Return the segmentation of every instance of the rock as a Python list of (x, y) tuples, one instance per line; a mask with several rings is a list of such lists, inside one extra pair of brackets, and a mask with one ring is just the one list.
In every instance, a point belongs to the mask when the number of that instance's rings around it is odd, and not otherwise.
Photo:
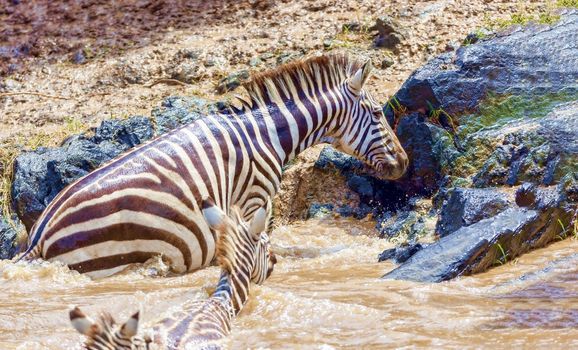
[[(328, 146), (323, 149), (313, 167), (330, 172), (338, 171), (339, 175), (344, 177), (348, 188), (360, 196), (360, 207), (353, 210), (350, 215), (357, 217), (364, 213), (369, 213), (368, 208), (376, 208), (380, 211), (391, 209), (399, 205), (407, 200), (406, 194), (403, 188), (395, 182), (380, 179), (371, 175), (372, 171), (358, 159), (335, 150), (332, 146)], [(343, 210), (343, 214), (349, 211)]]
[(84, 53), (83, 50), (77, 50), (74, 54), (72, 58), (72, 62), (76, 64), (82, 64), (86, 63), (86, 58)]
[(307, 214), (307, 219), (314, 218), (322, 218), (331, 215), (331, 213), (334, 209), (334, 205), (330, 204), (325, 204), (313, 203), (309, 208)]
[(362, 26), (359, 22), (353, 21), (354, 22), (349, 22), (342, 25), (342, 31), (343, 33), (352, 32), (357, 32), (361, 31), (363, 27)]
[(521, 207), (530, 207), (534, 205), (536, 201), (536, 192), (537, 188), (536, 185), (529, 183), (525, 183), (520, 186), (516, 192), (515, 200), (517, 205)]
[(452, 137), (447, 131), (440, 127), (429, 123), (425, 117), (417, 113), (413, 113), (401, 119), (397, 128), (397, 135), (410, 161), (406, 173), (401, 179), (396, 182), (398, 186), (403, 187), (408, 195), (413, 195), (417, 194), (428, 195), (434, 192), (439, 186), (441, 180), (447, 171), (448, 165), (460, 155), (459, 151), (455, 148)]
[[(578, 17), (578, 11), (571, 11), (550, 27), (538, 26), (523, 27), (506, 35), (499, 35), (487, 40), (481, 40), (472, 45), (463, 46), (455, 52), (445, 53), (431, 60), (412, 74), (395, 95), (397, 100), (410, 112), (416, 111), (423, 113), (431, 109), (443, 108), (447, 113), (454, 116), (477, 110), (488, 94), (540, 95), (549, 94), (576, 94), (578, 90)], [(397, 28), (384, 26), (389, 30)]]
[(544, 117), (540, 118), (516, 120), (508, 122), (501, 128), (493, 130), (478, 132), (469, 136), (471, 141), (481, 139), (492, 140), (495, 144), (489, 156), (473, 179), (474, 186), (481, 187), (504, 185), (517, 185), (523, 182), (528, 182), (545, 185), (555, 184), (568, 172), (578, 171), (578, 100), (557, 105)]
[(125, 120), (111, 120), (103, 122), (94, 132), (94, 136), (76, 135), (65, 140), (61, 147), (51, 148), (42, 147), (34, 151), (23, 153), (16, 158), (14, 165), (14, 176), (12, 186), (12, 203), (16, 213), (29, 231), (34, 223), (51, 200), (65, 187), (70, 183), (95, 169), (105, 162), (115, 157), (126, 150), (151, 138), (154, 134), (153, 125), (149, 118), (136, 116)]
[(374, 40), (374, 44), (376, 47), (392, 49), (394, 48), (402, 42), (404, 38), (401, 34), (397, 33), (393, 33), (385, 36), (377, 36)]
[(423, 282), (440, 282), (462, 275), (467, 275), (482, 272), (497, 264), (503, 264), (532, 249), (542, 247), (555, 240), (565, 237), (570, 233), (562, 230), (562, 226), (567, 228), (576, 212), (576, 204), (568, 201), (566, 196), (559, 186), (542, 189), (542, 195), (545, 199), (533, 209), (515, 207), (509, 208), (490, 218), (484, 219), (469, 226), (463, 227), (421, 250), (414, 255), (406, 262), (385, 275), (384, 278), (399, 279)]
[(381, 64), (381, 68), (384, 69), (388, 68), (394, 65), (395, 63), (395, 61), (390, 57), (386, 57), (382, 60)]
[(462, 227), (471, 225), (483, 219), (491, 217), (507, 209), (511, 204), (507, 197), (507, 194), (497, 189), (480, 189), (454, 188), (448, 192), (447, 199), (443, 204), (440, 213), (440, 217), (436, 226), (436, 231), (441, 237), (446, 236), (451, 233)]
[(181, 64), (175, 65), (169, 69), (167, 71), (171, 78), (188, 84), (193, 83), (203, 77), (205, 70), (198, 64), (194, 62), (182, 62)]
[(263, 61), (258, 57), (254, 57), (250, 59), (249, 64), (251, 67), (255, 67), (259, 66), (263, 64)]
[(233, 73), (219, 81), (216, 89), (218, 93), (223, 94), (230, 91), (234, 90), (241, 85), (241, 84), (249, 79), (250, 75), (248, 70), (243, 70)]
[(16, 213), (28, 231), (48, 204), (64, 187), (125, 151), (150, 139), (156, 135), (160, 135), (178, 127), (194, 121), (205, 115), (210, 111), (217, 108), (217, 104), (195, 97), (181, 97), (173, 96), (164, 100), (160, 108), (155, 108), (152, 112), (152, 118), (136, 116), (123, 120), (108, 120), (103, 122), (89, 134), (74, 135), (65, 140), (60, 147), (46, 148), (42, 147), (34, 151), (23, 153), (16, 158), (14, 165), (14, 177), (12, 185), (12, 203)]
[(368, 29), (371, 31), (377, 31), (378, 33), (374, 40), (374, 45), (377, 47), (387, 48), (391, 49), (396, 47), (398, 45), (405, 39), (405, 35), (399, 32), (401, 27), (400, 23), (388, 16), (382, 16), (377, 19), (375, 25)]
[(183, 48), (178, 50), (174, 56), (172, 61), (180, 62), (184, 60), (195, 60), (199, 59), (202, 53), (202, 50), (185, 48)]
[(388, 249), (383, 251), (378, 257), (378, 262), (389, 260), (394, 260), (395, 263), (400, 264), (406, 261), (412, 256), (424, 247), (419, 243), (411, 243), (404, 246)]
[(187, 97), (173, 96), (167, 98), (162, 102), (161, 106), (153, 109), (151, 113), (156, 126), (156, 134), (160, 135), (178, 127), (192, 122), (202, 117), (211, 111), (216, 108), (215, 104), (205, 99), (197, 97)]
[(4, 218), (0, 217), (0, 260), (13, 258), (19, 251), (16, 240), (17, 240), (17, 232)]
[(420, 218), (416, 211), (408, 210), (406, 211), (399, 211), (394, 215), (387, 215), (378, 218), (376, 227), (380, 233), (381, 238), (386, 238), (402, 237), (402, 239), (412, 239), (416, 238), (419, 227), (417, 227)]

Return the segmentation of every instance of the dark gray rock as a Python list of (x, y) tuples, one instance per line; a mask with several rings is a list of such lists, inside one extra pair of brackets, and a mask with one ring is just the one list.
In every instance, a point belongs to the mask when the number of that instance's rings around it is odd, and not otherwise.
[(216, 109), (215, 104), (205, 99), (193, 96), (191, 97), (172, 96), (167, 98), (162, 102), (161, 106), (153, 109), (151, 114), (156, 126), (156, 134), (159, 135), (163, 134), (180, 126), (188, 124), (206, 115), (210, 112)]
[(438, 282), (448, 280), (461, 275), (467, 275), (482, 272), (495, 265), (505, 263), (530, 250), (542, 247), (553, 241), (567, 236), (568, 232), (563, 231), (562, 226), (569, 227), (571, 221), (576, 212), (576, 207), (575, 203), (568, 202), (564, 192), (558, 187), (552, 187), (542, 190), (545, 198), (535, 209), (512, 207), (492, 217), (459, 229), (413, 255), (408, 261), (384, 276), (385, 278), (409, 280), (423, 282)]
[(10, 259), (18, 253), (19, 249), (17, 245), (16, 246), (17, 232), (4, 218), (0, 217), (0, 260), (5, 259)]
[(340, 208), (342, 216), (347, 216), (362, 217), (373, 209), (380, 211), (387, 210), (402, 206), (407, 201), (408, 197), (401, 183), (386, 180), (382, 180), (375, 176), (372, 170), (362, 162), (356, 158), (335, 150), (332, 146), (327, 146), (322, 151), (314, 166), (319, 169), (331, 171), (337, 171), (340, 175), (345, 177), (347, 185), (351, 190), (359, 195), (361, 202), (359, 208)]
[(152, 118), (137, 116), (122, 120), (107, 120), (93, 130), (92, 134), (75, 135), (66, 139), (60, 147), (52, 148), (40, 148), (31, 152), (25, 152), (16, 158), (14, 168), (14, 178), (12, 186), (12, 203), (16, 213), (28, 231), (44, 209), (59, 192), (70, 183), (87, 174), (101, 165), (129, 149), (153, 137), (194, 121), (205, 115), (210, 111), (219, 108), (214, 104), (210, 103), (206, 100), (194, 97), (169, 97), (163, 101), (161, 107), (152, 110)]
[(74, 54), (72, 58), (72, 62), (76, 64), (83, 64), (87, 62), (86, 57), (83, 50), (77, 50)]
[(400, 264), (406, 261), (412, 256), (423, 248), (422, 244), (418, 243), (411, 243), (404, 246), (388, 249), (383, 251), (378, 257), (378, 261), (380, 262), (388, 260), (394, 260), (395, 263)]
[(460, 155), (454, 146), (453, 140), (450, 134), (442, 128), (427, 122), (427, 119), (418, 113), (413, 113), (401, 119), (397, 129), (397, 135), (401, 143), (409, 158), (410, 162), (405, 175), (396, 182), (410, 195), (420, 194), (428, 195), (434, 192), (439, 186), (440, 181), (443, 176), (443, 168), (453, 159)]
[(486, 98), (489, 92), (496, 94), (532, 94), (560, 93), (575, 94), (578, 90), (578, 11), (572, 11), (552, 26), (533, 26), (523, 27), (505, 35), (495, 37), (488, 40), (481, 40), (472, 45), (463, 46), (455, 52), (445, 53), (430, 61), (412, 74), (395, 95), (398, 101), (410, 112), (442, 108), (452, 115), (460, 115), (466, 112), (477, 110), (481, 101)]
[(543, 118), (515, 120), (507, 123), (501, 128), (493, 130), (480, 131), (470, 136), (473, 141), (480, 140), (501, 140), (475, 176), (473, 180), (475, 186), (480, 187), (503, 185), (517, 185), (524, 182), (546, 185), (556, 184), (568, 171), (578, 171), (578, 101), (574, 101), (557, 105)]
[(480, 189), (454, 188), (447, 192), (447, 197), (442, 206), (439, 219), (436, 226), (436, 232), (443, 237), (453, 232), (462, 227), (471, 225), (483, 219), (491, 217), (507, 209), (511, 204), (505, 193), (495, 189)]
[(93, 136), (79, 135), (68, 138), (61, 147), (53, 148), (40, 148), (31, 152), (26, 152), (17, 157), (14, 164), (14, 177), (12, 185), (12, 203), (16, 213), (24, 224), (27, 230), (29, 230), (47, 205), (60, 191), (70, 183), (94, 170), (102, 164), (130, 148), (151, 138), (154, 133), (153, 125), (149, 118), (136, 116), (125, 120), (111, 120), (103, 122), (100, 127), (96, 128)]
[(329, 204), (312, 203), (309, 208), (307, 214), (307, 219), (314, 218), (320, 218), (325, 217), (331, 214), (331, 213), (334, 209), (334, 205), (330, 204)]

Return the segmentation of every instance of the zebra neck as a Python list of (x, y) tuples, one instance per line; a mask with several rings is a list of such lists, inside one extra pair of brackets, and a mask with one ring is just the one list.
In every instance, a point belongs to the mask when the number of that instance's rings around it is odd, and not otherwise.
[(227, 316), (231, 318), (235, 316), (240, 312), (247, 300), (250, 284), (250, 274), (245, 271), (238, 271), (235, 273), (230, 273), (223, 271), (220, 278), (219, 283), (215, 291), (210, 298), (213, 302), (218, 301), (223, 306), (222, 309), (227, 311), (228, 315)]
[(256, 121), (263, 139), (268, 139), (276, 152), (282, 166), (286, 164), (306, 149), (321, 142), (327, 142), (327, 131), (336, 123), (335, 116), (340, 114), (341, 107), (336, 103), (342, 103), (346, 99), (339, 97), (343, 94), (337, 89), (333, 91), (317, 91), (305, 94), (298, 99), (272, 99), (265, 97), (260, 101), (255, 101), (253, 105), (247, 105), (243, 113)]

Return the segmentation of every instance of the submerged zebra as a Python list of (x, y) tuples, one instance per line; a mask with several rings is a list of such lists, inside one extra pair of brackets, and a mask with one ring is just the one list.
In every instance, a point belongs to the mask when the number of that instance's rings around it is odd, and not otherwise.
[(203, 214), (210, 227), (217, 233), (217, 262), (222, 270), (220, 279), (216, 290), (207, 300), (194, 302), (184, 306), (182, 311), (158, 322), (147, 335), (138, 335), (139, 313), (134, 314), (124, 325), (116, 325), (113, 318), (108, 314), (103, 314), (98, 322), (91, 320), (77, 307), (70, 311), (70, 319), (74, 328), (88, 338), (84, 346), (89, 349), (218, 349), (220, 341), (229, 334), (232, 318), (238, 314), (247, 300), (251, 282), (261, 284), (269, 277), (276, 262), (276, 258), (270, 250), (269, 238), (265, 232), (270, 211), (270, 205), (257, 211), (249, 225), (243, 220), (237, 208), (233, 207), (229, 217), (210, 201), (204, 201), (203, 206)]
[(337, 148), (366, 162), (384, 178), (397, 179), (403, 174), (408, 163), (406, 154), (384, 117), (381, 106), (362, 88), (370, 75), (371, 63), (352, 59), (345, 55), (330, 55), (316, 57), (282, 66), (275, 70), (257, 75), (244, 86), (249, 98), (241, 98), (226, 111), (209, 115), (132, 150), (75, 182), (62, 191), (45, 210), (33, 227), (29, 236), (28, 248), (20, 258), (28, 260), (39, 257), (63, 262), (73, 269), (94, 277), (102, 277), (116, 273), (132, 263), (143, 262), (154, 256), (162, 255), (176, 273), (194, 270), (209, 264), (215, 255), (215, 239), (201, 214), (199, 204), (202, 198), (211, 196), (225, 213), (233, 205), (238, 205), (244, 219), (250, 219), (255, 211), (278, 191), (283, 166), (306, 148), (319, 143), (331, 143)]

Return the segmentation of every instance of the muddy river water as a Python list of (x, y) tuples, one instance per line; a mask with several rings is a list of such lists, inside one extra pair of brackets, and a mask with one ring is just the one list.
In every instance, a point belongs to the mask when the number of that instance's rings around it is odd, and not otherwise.
[[(578, 241), (569, 239), (533, 252), (483, 274), (438, 284), (427, 284), (379, 279), (381, 275), (395, 266), (391, 262), (377, 263), (376, 255), (393, 244), (377, 238), (372, 224), (344, 219), (329, 219), (320, 221), (309, 221), (275, 229), (272, 240), (276, 247), (279, 262), (271, 278), (262, 286), (254, 286), (249, 303), (233, 324), (233, 332), (225, 344), (232, 349), (326, 349), (341, 348), (356, 349), (419, 348), (438, 349), (491, 348), (495, 349), (578, 348)], [(69, 324), (67, 311), (70, 305), (79, 305), (92, 316), (104, 308), (123, 321), (136, 310), (141, 309), (141, 320), (150, 325), (157, 319), (176, 310), (185, 300), (205, 298), (218, 278), (218, 269), (213, 267), (189, 275), (168, 277), (154, 277), (164, 272), (162, 262), (137, 268), (112, 278), (95, 281), (55, 264), (17, 265), (4, 261), (0, 265), (0, 349), (80, 349), (82, 338)]]

